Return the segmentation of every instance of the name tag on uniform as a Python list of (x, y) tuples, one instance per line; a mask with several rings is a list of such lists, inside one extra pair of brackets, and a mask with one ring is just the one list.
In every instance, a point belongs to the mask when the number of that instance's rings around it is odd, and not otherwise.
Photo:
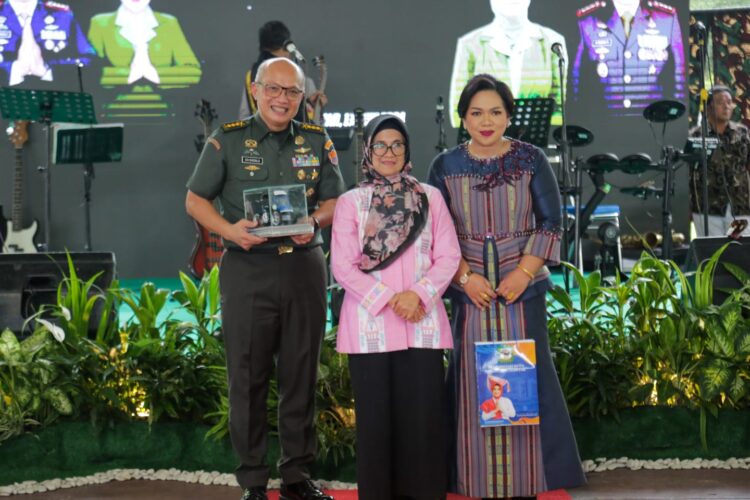
[(257, 165), (263, 165), (264, 161), (262, 157), (248, 156), (242, 156), (240, 161), (244, 164)]

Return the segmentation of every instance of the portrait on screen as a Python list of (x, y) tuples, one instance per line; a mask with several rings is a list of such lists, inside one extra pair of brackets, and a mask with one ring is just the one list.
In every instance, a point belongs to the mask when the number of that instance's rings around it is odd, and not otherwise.
[(52, 82), (59, 71), (64, 67), (73, 68), (78, 64), (87, 65), (95, 54), (94, 50), (84, 34), (69, 5), (53, 1), (23, 0), (0, 0), (0, 66), (4, 71), (3, 84), (11, 86), (23, 83)]
[(184, 87), (199, 83), (201, 76), (201, 67), (176, 17), (151, 9), (150, 0), (121, 0), (116, 11), (95, 15), (91, 20), (88, 36), (96, 52), (104, 61), (101, 79), (101, 85), (107, 87), (140, 83), (157, 85), (162, 88)]
[(451, 123), (456, 128), (461, 124), (456, 109), (461, 91), (468, 81), (477, 74), (488, 73), (508, 84), (516, 98), (553, 98), (557, 104), (552, 120), (553, 125), (561, 123), (560, 105), (561, 99), (561, 85), (559, 74), (558, 58), (550, 49), (555, 42), (561, 44), (563, 55), (567, 58), (565, 39), (561, 34), (550, 28), (530, 21), (528, 15), (530, 0), (489, 0), (495, 18), (491, 23), (467, 33), (458, 39), (451, 78), (450, 97)]
[(599, 102), (611, 115), (626, 116), (640, 116), (644, 108), (655, 101), (668, 99), (682, 101), (685, 96), (685, 58), (682, 34), (676, 7), (654, 0), (599, 0), (582, 7), (576, 12), (580, 38), (571, 73), (573, 99), (582, 100), (584, 95), (587, 102)]

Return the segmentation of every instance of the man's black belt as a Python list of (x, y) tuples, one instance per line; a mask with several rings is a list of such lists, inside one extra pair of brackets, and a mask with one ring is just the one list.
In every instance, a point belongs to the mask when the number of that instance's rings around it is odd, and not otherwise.
[(319, 247), (318, 245), (303, 247), (288, 245), (275, 245), (273, 246), (264, 246), (252, 247), (248, 250), (245, 250), (239, 247), (228, 247), (226, 250), (245, 254), (270, 254), (281, 255), (290, 254), (296, 252), (306, 252)]

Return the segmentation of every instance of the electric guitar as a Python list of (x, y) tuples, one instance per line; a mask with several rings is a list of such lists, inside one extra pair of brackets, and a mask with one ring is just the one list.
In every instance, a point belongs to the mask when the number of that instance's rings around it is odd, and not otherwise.
[(364, 109), (358, 107), (353, 110), (355, 117), (354, 119), (355, 123), (355, 180), (356, 178), (355, 185), (357, 185), (363, 180), (362, 165), (364, 158)]
[(3, 253), (37, 253), (37, 248), (34, 242), (38, 227), (38, 223), (35, 219), (30, 226), (24, 228), (22, 223), (23, 157), (23, 148), (28, 139), (28, 121), (15, 121), (9, 130), (9, 138), (14, 147), (15, 153), (14, 179), (13, 202), (11, 216), (11, 221), (7, 221), (7, 230), (2, 247)]
[[(196, 231), (196, 241), (193, 247), (189, 261), (189, 269), (192, 275), (198, 279), (202, 279), (206, 271), (218, 265), (224, 250), (223, 244), (219, 235), (208, 230), (198, 223), (197, 221), (193, 220)], [(203, 133), (198, 135), (194, 142), (198, 153), (202, 151), (205, 141), (212, 132), (212, 125), (217, 116), (215, 111), (207, 100), (201, 99), (196, 108), (195, 115), (201, 123), (203, 127)]]
[[(318, 68), (319, 76), (319, 80), (318, 91), (322, 94), (324, 94), (327, 81), (327, 68), (324, 56), (320, 55), (321, 56), (314, 57), (312, 61), (316, 68)], [(322, 112), (323, 108), (319, 98), (315, 103), (313, 110), (313, 123), (323, 126)]]

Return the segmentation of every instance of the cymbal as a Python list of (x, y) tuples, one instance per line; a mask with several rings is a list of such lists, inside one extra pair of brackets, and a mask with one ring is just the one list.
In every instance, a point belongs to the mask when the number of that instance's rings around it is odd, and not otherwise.
[(636, 153), (623, 157), (619, 163), (619, 169), (626, 173), (635, 175), (640, 174), (646, 171), (661, 170), (661, 166), (653, 162), (649, 155), (642, 153)]
[(643, 114), (645, 119), (651, 122), (663, 123), (675, 120), (679, 118), (684, 114), (686, 109), (684, 104), (678, 101), (670, 100), (662, 100), (651, 103), (644, 109)]
[[(587, 145), (593, 142), (594, 136), (591, 131), (583, 127), (575, 125), (567, 125), (567, 136), (568, 142), (571, 147), (578, 147)], [(558, 127), (553, 132), (553, 138), (557, 144), (561, 144), (562, 136), (562, 127)]]
[(614, 153), (599, 153), (601, 154), (596, 154), (588, 158), (586, 162), (586, 170), (601, 172), (610, 172), (619, 168), (619, 159)]
[(664, 193), (663, 189), (650, 186), (638, 186), (634, 187), (629, 187), (621, 188), (620, 191), (624, 194), (629, 194), (641, 199), (645, 200), (651, 196), (658, 198), (662, 197)]

